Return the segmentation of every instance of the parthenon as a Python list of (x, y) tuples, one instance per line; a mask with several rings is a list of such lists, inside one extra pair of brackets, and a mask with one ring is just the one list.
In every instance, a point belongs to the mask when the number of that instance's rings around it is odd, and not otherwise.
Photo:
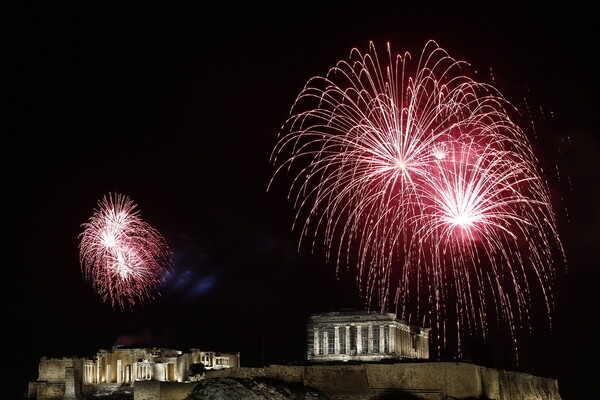
[(359, 311), (341, 311), (316, 314), (311, 315), (307, 327), (307, 357), (309, 361), (378, 361), (384, 359), (429, 359), (429, 329), (410, 325), (398, 319), (395, 314)]

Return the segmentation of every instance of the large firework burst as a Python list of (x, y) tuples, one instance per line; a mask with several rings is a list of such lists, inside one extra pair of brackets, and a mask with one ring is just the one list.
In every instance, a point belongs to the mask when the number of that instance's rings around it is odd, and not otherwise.
[[(356, 265), (359, 286), (368, 304), (382, 310), (394, 306), (403, 318), (425, 324), (437, 324), (439, 333), (451, 314), (460, 329), (488, 331), (488, 314), (507, 322), (513, 333), (516, 326), (528, 321), (531, 293), (540, 292), (549, 317), (552, 302), (551, 289), (554, 272), (552, 248), (562, 252), (547, 185), (525, 133), (509, 116), (515, 109), (494, 86), (476, 81), (467, 74), (469, 64), (455, 59), (431, 40), (425, 46), (415, 66), (409, 54), (394, 55), (388, 43), (385, 56), (380, 58), (372, 42), (367, 53), (353, 49), (348, 60), (340, 61), (324, 75), (310, 79), (295, 101), (272, 155), (277, 175), (286, 171), (294, 177), (288, 193), (297, 211), (294, 226), (301, 229), (301, 243), (308, 238), (314, 246), (323, 240), (328, 259), (336, 260), (337, 266)], [(390, 288), (397, 280), (396, 293)]]
[(164, 238), (157, 230), (141, 219), (133, 201), (122, 194), (110, 194), (102, 199), (87, 223), (82, 224), (84, 231), (79, 235), (80, 264), (85, 277), (104, 301), (109, 301), (113, 307), (123, 309), (153, 298), (155, 287), (164, 280), (163, 276), (170, 264), (170, 252)]

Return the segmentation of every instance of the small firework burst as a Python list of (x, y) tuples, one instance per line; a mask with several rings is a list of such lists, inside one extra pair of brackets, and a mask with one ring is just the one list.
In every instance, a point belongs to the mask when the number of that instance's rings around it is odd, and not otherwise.
[(141, 219), (135, 203), (126, 196), (119, 194), (110, 194), (98, 202), (98, 207), (88, 221), (81, 226), (85, 229), (80, 235), (79, 254), (81, 267), (85, 278), (91, 283), (94, 289), (105, 301), (109, 301), (114, 308), (124, 309), (153, 298), (157, 285), (164, 281), (163, 275), (170, 265), (170, 251), (164, 238), (157, 230)]

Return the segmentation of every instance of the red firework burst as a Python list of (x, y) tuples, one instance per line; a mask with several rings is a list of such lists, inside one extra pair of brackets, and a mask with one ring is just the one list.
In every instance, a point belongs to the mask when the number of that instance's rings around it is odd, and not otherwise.
[(153, 298), (156, 286), (164, 280), (163, 276), (170, 264), (170, 251), (162, 235), (153, 227), (141, 219), (133, 201), (122, 194), (110, 194), (102, 199), (87, 223), (82, 224), (84, 231), (79, 235), (80, 241), (79, 247), (81, 267), (85, 278), (91, 283), (94, 289), (105, 301), (109, 301), (114, 308), (124, 309)]
[[(508, 323), (512, 334), (517, 325), (528, 320), (532, 287), (539, 287), (550, 316), (552, 283), (554, 272), (552, 245), (562, 253), (547, 185), (527, 137), (509, 115), (512, 105), (491, 85), (479, 82), (467, 75), (468, 65), (451, 57), (432, 40), (426, 45), (414, 68), (409, 54), (394, 55), (388, 43), (386, 56), (380, 59), (372, 43), (367, 54), (353, 48), (349, 60), (339, 61), (326, 75), (312, 78), (298, 96), (273, 152), (272, 161), (277, 167), (276, 175), (286, 171), (294, 176), (289, 193), (297, 212), (294, 224), (301, 226), (301, 241), (308, 237), (314, 246), (323, 237), (329, 259), (335, 259), (338, 266), (352, 262), (357, 264), (359, 286), (368, 303), (376, 298), (382, 311), (395, 299), (396, 310), (407, 320), (426, 324), (435, 319), (440, 333), (450, 312), (456, 319), (460, 329), (488, 331), (487, 315), (494, 315)], [(390, 295), (391, 276), (399, 278), (396, 296)]]

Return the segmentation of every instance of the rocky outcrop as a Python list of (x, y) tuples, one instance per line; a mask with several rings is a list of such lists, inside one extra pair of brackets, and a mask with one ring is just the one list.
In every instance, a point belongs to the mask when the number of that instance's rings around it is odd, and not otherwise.
[(199, 382), (192, 392), (185, 400), (299, 400), (327, 400), (327, 398), (316, 390), (297, 383), (291, 383), (279, 380), (266, 378), (209, 378)]

